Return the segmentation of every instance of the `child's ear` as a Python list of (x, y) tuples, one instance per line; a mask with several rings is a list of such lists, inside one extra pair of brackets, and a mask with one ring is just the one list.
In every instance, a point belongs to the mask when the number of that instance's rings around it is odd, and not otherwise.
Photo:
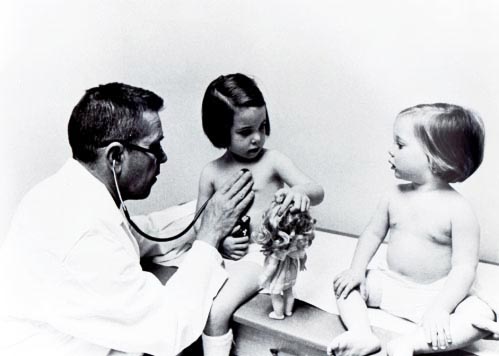
[(434, 160), (429, 157), (428, 158), (428, 162), (429, 168), (432, 173), (432, 174), (436, 174), (438, 171), (437, 166)]

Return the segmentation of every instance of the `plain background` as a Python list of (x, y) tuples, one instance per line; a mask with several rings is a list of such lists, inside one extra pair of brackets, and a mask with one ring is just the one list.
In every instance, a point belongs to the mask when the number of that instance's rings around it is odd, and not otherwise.
[[(352, 234), (361, 233), (383, 193), (396, 182), (387, 162), (387, 152), (392, 143), (392, 125), (397, 112), (418, 103), (451, 102), (472, 108), (482, 116), (488, 131), (484, 164), (469, 180), (456, 186), (473, 204), (482, 227), (482, 257), (499, 262), (499, 159), (499, 2), (493, 0), (343, 1), (244, 1), (238, 0), (204, 1), (122, 1), (20, 1), (3, 1), (0, 7), (0, 154), (1, 160), (0, 237), (2, 241), (19, 200), (32, 186), (58, 169), (70, 155), (65, 128), (72, 109), (87, 88), (113, 81), (123, 82), (153, 90), (165, 99), (166, 107), (161, 114), (166, 137), (165, 146), (169, 159), (148, 200), (130, 204), (133, 213), (145, 213), (196, 198), (199, 174), (204, 164), (224, 153), (212, 147), (202, 132), (200, 114), (202, 96), (208, 83), (221, 74), (242, 72), (256, 79), (267, 100), (272, 129), (267, 147), (280, 150), (292, 158), (297, 165), (325, 187), (325, 201), (313, 211), (319, 226)], [(47, 201), (44, 209), (50, 209), (51, 202)]]

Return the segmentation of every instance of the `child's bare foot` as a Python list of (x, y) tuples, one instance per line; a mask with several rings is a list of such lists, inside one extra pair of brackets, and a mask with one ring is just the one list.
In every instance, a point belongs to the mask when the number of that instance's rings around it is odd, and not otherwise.
[(387, 355), (390, 356), (412, 356), (414, 353), (414, 347), (413, 347), (411, 342), (405, 338), (401, 337), (392, 340), (388, 342), (387, 347)]
[(346, 331), (342, 334), (333, 339), (333, 340), (329, 345), (327, 351), (328, 355), (343, 356), (359, 356), (372, 354), (380, 350), (381, 346), (380, 340), (371, 332)]
[(283, 314), (279, 315), (277, 314), (273, 311), (271, 312), (270, 312), (268, 316), (273, 319), (280, 320), (284, 319), (284, 315)]

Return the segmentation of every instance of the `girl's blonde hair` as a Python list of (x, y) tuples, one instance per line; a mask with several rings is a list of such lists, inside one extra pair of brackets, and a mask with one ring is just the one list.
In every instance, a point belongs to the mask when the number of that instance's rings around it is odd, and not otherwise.
[(398, 117), (410, 117), (414, 122), (414, 133), (421, 143), (428, 158), (430, 167), (433, 173), (448, 183), (461, 182), (473, 174), (480, 165), (483, 159), (485, 134), (483, 122), (477, 114), (460, 106), (442, 103), (434, 104), (421, 104), (406, 109), (399, 113)]

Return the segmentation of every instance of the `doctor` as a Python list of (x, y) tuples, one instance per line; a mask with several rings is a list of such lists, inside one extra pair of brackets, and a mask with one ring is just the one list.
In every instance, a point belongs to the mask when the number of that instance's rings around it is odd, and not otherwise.
[(221, 239), (230, 233), (238, 217), (253, 199), (251, 173), (238, 172), (212, 197), (203, 215), (197, 238), (175, 275), (163, 286), (157, 278), (141, 269), (140, 258), (157, 251), (157, 244), (133, 235), (120, 209), (120, 200), (143, 199), (147, 197), (167, 157), (162, 147), (163, 133), (158, 113), (163, 105), (163, 100), (151, 91), (118, 83), (111, 83), (88, 90), (73, 110), (68, 124), (68, 135), (73, 155), (58, 172), (37, 185), (22, 200), (0, 252), (0, 355), (14, 355), (65, 356), (69, 355), (102, 356), (113, 354), (139, 355), (146, 353), (157, 356), (176, 355), (198, 338), (204, 327), (213, 299), (227, 278), (216, 248)]

